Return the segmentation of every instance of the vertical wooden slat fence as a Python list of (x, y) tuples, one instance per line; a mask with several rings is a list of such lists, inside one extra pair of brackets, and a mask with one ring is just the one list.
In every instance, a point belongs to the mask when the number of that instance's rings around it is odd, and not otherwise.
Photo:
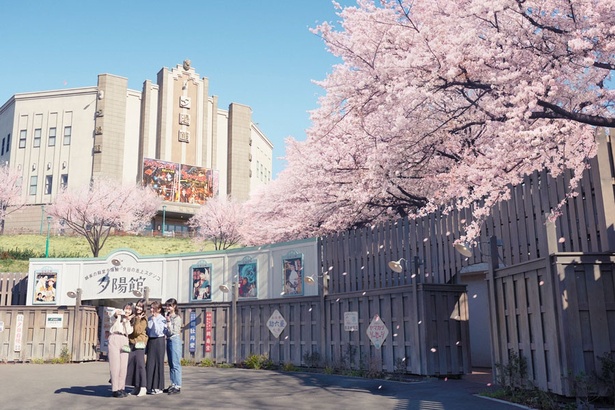
[[(74, 308), (43, 306), (15, 306), (13, 307), (0, 307), (0, 319), (4, 324), (4, 329), (0, 334), (0, 360), (22, 362), (37, 359), (49, 360), (61, 357), (64, 348), (74, 361), (89, 361), (97, 359), (96, 345), (98, 344), (98, 315), (95, 307), (83, 306), (78, 310)], [(47, 314), (61, 314), (63, 318), (61, 328), (46, 327)], [(21, 347), (16, 350), (16, 335), (18, 331), (17, 321), (19, 316), (23, 316), (23, 324), (21, 336)], [(76, 323), (75, 318), (79, 319)]]
[(24, 305), (27, 291), (27, 273), (0, 273), (0, 306), (20, 305)]

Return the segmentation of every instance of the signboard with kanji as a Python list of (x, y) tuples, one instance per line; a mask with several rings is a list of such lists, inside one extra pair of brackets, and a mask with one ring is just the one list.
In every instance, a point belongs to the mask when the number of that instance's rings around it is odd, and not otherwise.
[(379, 316), (380, 315), (375, 315), (373, 319), (367, 329), (367, 335), (370, 340), (377, 349), (381, 347), (389, 332), (386, 326)]
[(205, 331), (205, 351), (207, 352), (211, 352), (212, 350), (212, 313), (213, 312), (210, 311), (206, 312)]
[(277, 309), (276, 309), (271, 316), (267, 322), (267, 326), (271, 332), (274, 336), (274, 337), (278, 338), (286, 326), (286, 321)]
[(189, 352), (191, 353), (195, 353), (196, 349), (196, 312), (191, 310), (190, 315), (189, 340)]
[(344, 330), (347, 331), (358, 331), (359, 329), (358, 318), (358, 312), (354, 311), (352, 312), (344, 312)]

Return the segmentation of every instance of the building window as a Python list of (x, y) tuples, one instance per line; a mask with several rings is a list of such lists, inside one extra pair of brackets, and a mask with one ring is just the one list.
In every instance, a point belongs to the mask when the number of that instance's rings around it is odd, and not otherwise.
[(41, 129), (36, 129), (34, 130), (34, 134), (33, 147), (35, 148), (40, 147), (41, 143)]
[(53, 176), (49, 175), (47, 177), (46, 175), (45, 186), (45, 194), (50, 196), (52, 189)]
[(3, 138), (2, 141), (2, 148), (1, 153), (0, 155), (4, 155), (5, 143), (5, 138)]
[(7, 154), (10, 150), (11, 135), (10, 132), (7, 136), (6, 150)]
[(61, 176), (60, 187), (61, 189), (65, 189), (67, 188), (68, 180), (68, 174), (62, 174)]
[(66, 126), (64, 129), (64, 136), (63, 145), (70, 145), (71, 141), (71, 126)]
[(57, 128), (53, 127), (49, 129), (48, 147), (49, 146), (55, 146), (56, 142), (56, 129)]
[(19, 148), (25, 148), (26, 146), (26, 141), (27, 131), (25, 130), (21, 130), (20, 133), (19, 144)]
[(30, 181), (30, 185), (29, 194), (32, 195), (36, 195), (37, 186), (37, 182), (38, 180), (37, 176), (31, 176)]

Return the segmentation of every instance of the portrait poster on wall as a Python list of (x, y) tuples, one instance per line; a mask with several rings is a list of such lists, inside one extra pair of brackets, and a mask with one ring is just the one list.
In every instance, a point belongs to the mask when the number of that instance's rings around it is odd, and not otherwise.
[(238, 294), (240, 298), (254, 298), (258, 296), (257, 266), (257, 262), (246, 256), (238, 265)]
[(191, 301), (211, 301), (211, 285), (212, 264), (201, 263), (191, 266), (190, 270), (191, 278), (191, 288), (190, 293), (191, 297)]
[(303, 255), (295, 252), (291, 252), (282, 258), (283, 276), (283, 288), (284, 296), (299, 296), (304, 294)]
[(40, 270), (35, 271), (36, 280), (33, 293), (33, 304), (56, 304), (56, 292), (58, 275), (57, 271), (47, 267), (45, 267)]

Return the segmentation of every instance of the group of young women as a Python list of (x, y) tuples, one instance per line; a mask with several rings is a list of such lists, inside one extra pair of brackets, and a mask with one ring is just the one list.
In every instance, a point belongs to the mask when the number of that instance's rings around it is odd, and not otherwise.
[[(123, 398), (129, 395), (125, 390), (126, 386), (133, 386), (132, 395), (139, 396), (164, 393), (173, 394), (180, 394), (182, 374), (181, 369), (182, 345), (181, 335), (182, 321), (177, 311), (177, 301), (172, 298), (165, 302), (165, 315), (162, 314), (163, 305), (157, 300), (150, 303), (150, 316), (146, 315), (146, 302), (143, 298), (134, 304), (130, 303), (126, 304), (123, 309), (113, 309), (110, 313), (110, 317), (113, 321), (108, 342), (108, 358), (111, 376), (112, 397)], [(164, 368), (165, 346), (170, 371), (171, 387), (164, 389)]]

